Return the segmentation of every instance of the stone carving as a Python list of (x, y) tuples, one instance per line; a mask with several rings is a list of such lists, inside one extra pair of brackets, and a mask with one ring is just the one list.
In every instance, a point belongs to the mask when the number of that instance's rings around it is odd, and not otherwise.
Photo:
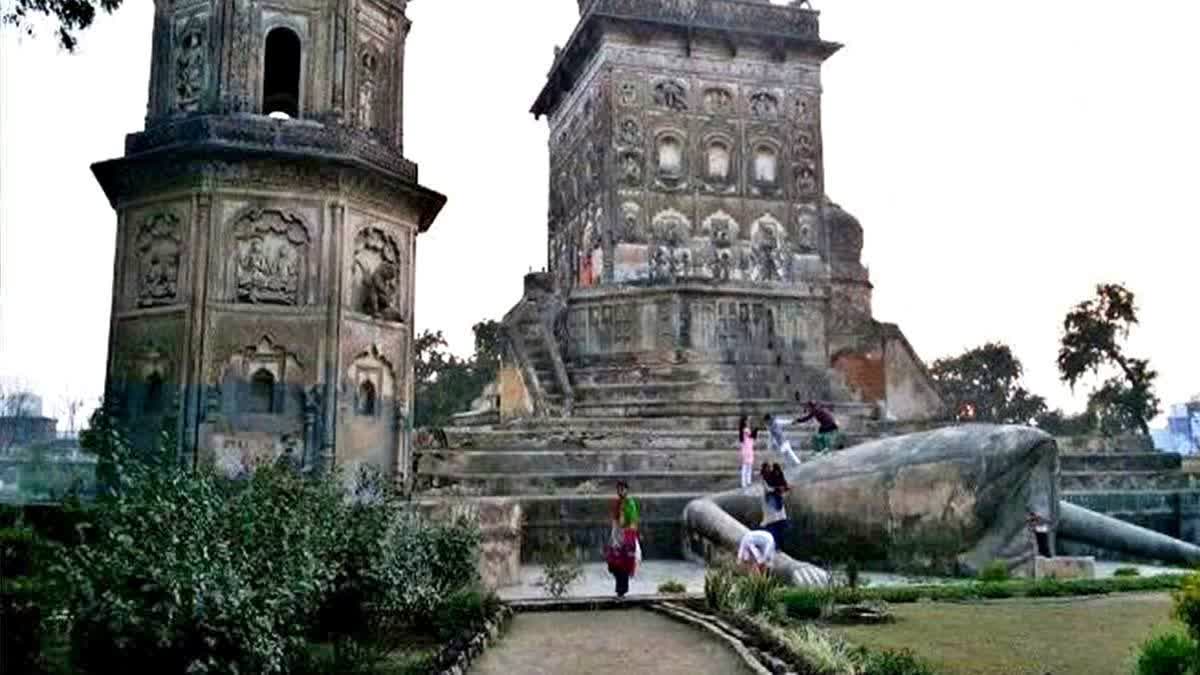
[(177, 300), (180, 262), (182, 244), (179, 219), (173, 213), (157, 213), (147, 218), (143, 223), (137, 236), (136, 247), (138, 258), (138, 280), (137, 303), (141, 308), (169, 304)]
[(793, 151), (796, 157), (810, 160), (815, 159), (817, 152), (816, 131), (810, 127), (799, 127), (795, 133), (793, 147)]
[(642, 145), (642, 132), (639, 124), (637, 120), (633, 118), (625, 118), (621, 120), (618, 132), (618, 143), (621, 145), (639, 147)]
[(688, 106), (686, 98), (686, 91), (683, 85), (678, 82), (671, 80), (664, 80), (655, 85), (654, 90), (654, 100), (656, 105), (678, 112), (682, 112), (687, 110)]
[(631, 107), (637, 105), (638, 101), (638, 90), (636, 82), (626, 81), (620, 83), (618, 87), (618, 101), (622, 106)]
[(758, 92), (750, 96), (750, 110), (752, 117), (763, 119), (775, 119), (778, 115), (779, 106), (778, 99), (774, 95), (768, 92)]
[(641, 155), (635, 152), (625, 152), (620, 155), (620, 170), (621, 182), (627, 186), (636, 186), (641, 184), (642, 180), (642, 160)]
[(374, 127), (373, 107), (375, 95), (375, 81), (378, 64), (378, 58), (372, 48), (363, 51), (360, 57), (358, 100), (358, 121), (360, 126), (366, 129), (370, 129)]
[(782, 281), (786, 279), (788, 253), (784, 229), (780, 223), (769, 215), (765, 215), (752, 225), (751, 276), (760, 281)]
[(714, 87), (706, 90), (704, 94), (704, 104), (706, 111), (712, 114), (727, 114), (731, 112), (733, 107), (733, 96), (728, 90), (718, 87)]
[[(848, 535), (877, 546), (869, 555), (897, 566), (922, 565), (928, 572), (974, 575), (986, 565), (1001, 560), (1012, 570), (1029, 566), (1033, 552), (1025, 520), (1031, 510), (1050, 522), (1052, 538), (1120, 551), (1137, 557), (1190, 565), (1200, 561), (1200, 547), (1059, 500), (1056, 473), (1058, 450), (1052, 437), (1034, 428), (972, 424), (894, 437), (832, 453), (787, 470), (787, 480), (793, 486), (784, 499), (794, 527), (806, 528), (788, 537), (788, 548), (775, 558), (771, 573), (796, 585), (822, 585), (828, 581), (825, 571), (791, 557), (803, 555), (805, 543), (833, 535)], [(683, 514), (690, 547), (707, 542), (733, 550), (747, 530), (743, 523), (758, 524), (761, 511), (762, 489), (755, 488), (725, 492), (690, 502)], [(853, 501), (840, 499), (849, 494), (857, 495)]]
[(796, 193), (798, 197), (808, 197), (815, 196), (819, 188), (815, 164), (810, 161), (805, 161), (798, 164), (796, 176)]
[(732, 250), (727, 246), (721, 247), (715, 240), (713, 243), (714, 247), (711, 252), (711, 260), (710, 264), (713, 278), (718, 281), (727, 281), (731, 280), (735, 265)]
[(622, 205), (622, 219), (623, 229), (621, 233), (621, 239), (626, 242), (633, 243), (645, 243), (648, 239), (648, 234), (641, 218), (641, 208), (636, 202), (627, 202)]
[(362, 229), (354, 241), (354, 274), (359, 280), (359, 310), (366, 315), (392, 322), (404, 322), (404, 316), (400, 295), (400, 248), (390, 234), (377, 227), (367, 227)]
[(815, 205), (805, 204), (796, 207), (796, 248), (800, 253), (809, 254), (815, 252), (817, 245), (817, 229), (819, 221), (818, 211)]
[(793, 100), (793, 112), (796, 119), (802, 122), (810, 122), (815, 121), (818, 107), (817, 99), (813, 96), (805, 94), (797, 94)]
[(181, 111), (192, 111), (198, 109), (205, 78), (205, 56), (204, 33), (199, 27), (184, 28), (181, 35), (177, 37), (174, 59), (175, 67), (175, 82), (176, 108)]
[(652, 226), (653, 236), (656, 242), (664, 243), (672, 247), (677, 247), (686, 243), (690, 236), (690, 225), (685, 215), (673, 209), (666, 209), (655, 216)]
[(308, 230), (297, 215), (280, 210), (255, 208), (243, 213), (236, 226), (234, 263), (237, 301), (250, 303), (295, 305), (300, 304), (301, 272), (307, 270), (307, 256), (309, 244)]

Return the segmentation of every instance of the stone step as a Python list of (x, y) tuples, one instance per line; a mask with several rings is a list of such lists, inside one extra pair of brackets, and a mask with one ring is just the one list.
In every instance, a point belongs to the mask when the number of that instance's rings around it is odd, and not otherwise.
[[(649, 450), (608, 448), (596, 450), (508, 450), (502, 451), (480, 450), (433, 450), (422, 454), (419, 466), (419, 472), (442, 475), (463, 473), (472, 474), (486, 473), (523, 475), (533, 473), (579, 473), (599, 475), (626, 472), (711, 471), (736, 474), (740, 466), (740, 455), (732, 448), (722, 450), (666, 449)], [(756, 461), (785, 462), (785, 458), (776, 452), (763, 451), (756, 453)], [(802, 461), (814, 453), (799, 452)]]
[(421, 470), (417, 478), (419, 488), (456, 486), (472, 493), (491, 496), (514, 496), (537, 495), (558, 496), (576, 494), (610, 493), (614, 491), (616, 481), (624, 479), (633, 493), (643, 494), (682, 492), (712, 493), (735, 488), (739, 485), (739, 473), (735, 471), (620, 471), (607, 473), (581, 472), (546, 472), (519, 474), (449, 472), (445, 473)]
[(1182, 467), (1181, 456), (1176, 453), (1154, 452), (1150, 453), (1119, 453), (1060, 454), (1060, 466), (1063, 471), (1079, 472), (1092, 471), (1163, 471), (1176, 470)]
[(1135, 453), (1145, 453), (1154, 451), (1153, 442), (1149, 437), (1137, 435), (1126, 435), (1114, 437), (1099, 437), (1093, 436), (1071, 437), (1057, 437), (1056, 440), (1061, 454), (1095, 454), (1099, 453), (1112, 454)]
[[(543, 429), (481, 429), (465, 427), (444, 429), (449, 448), (457, 450), (532, 451), (541, 450), (567, 451), (572, 450), (726, 450), (733, 452), (737, 445), (737, 435), (733, 428), (717, 431), (708, 431), (649, 429), (641, 427), (631, 420), (629, 428), (621, 428), (619, 422), (612, 422), (608, 430), (582, 428), (578, 429), (549, 428)], [(785, 436), (797, 451), (810, 448), (815, 434), (811, 425), (788, 428)], [(843, 434), (848, 445), (854, 445), (876, 439), (877, 435), (859, 432), (847, 432)], [(760, 433), (755, 445), (757, 451), (769, 451), (769, 441), (766, 433)]]
[(1111, 472), (1072, 472), (1062, 471), (1060, 484), (1063, 491), (1100, 491), (1123, 490), (1178, 490), (1190, 488), (1193, 480), (1188, 474), (1178, 471), (1133, 471)]
[(1159, 513), (1183, 514), (1194, 517), (1200, 515), (1200, 489), (1174, 490), (1065, 490), (1062, 494), (1062, 499), (1097, 512), (1114, 515), (1119, 514)]
[[(796, 417), (800, 414), (796, 402), (779, 399), (760, 399), (744, 401), (699, 401), (655, 400), (629, 398), (601, 402), (577, 401), (574, 408), (577, 415), (593, 418), (642, 418), (648, 421), (660, 418), (669, 418), (673, 420), (706, 422), (706, 426), (697, 428), (734, 428), (741, 415), (758, 418), (767, 413)], [(849, 430), (861, 429), (878, 414), (876, 406), (863, 404), (843, 404), (834, 408), (832, 412), (840, 427)]]

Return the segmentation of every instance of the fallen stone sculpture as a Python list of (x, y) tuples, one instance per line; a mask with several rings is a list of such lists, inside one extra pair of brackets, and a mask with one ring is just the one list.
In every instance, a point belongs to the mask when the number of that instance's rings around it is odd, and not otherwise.
[[(820, 585), (828, 581), (824, 568), (797, 560), (880, 562), (896, 568), (942, 574), (974, 574), (993, 561), (1002, 561), (1012, 570), (1031, 570), (1036, 549), (1025, 519), (1031, 511), (1050, 521), (1051, 545), (1062, 538), (1153, 560), (1181, 564), (1200, 564), (1200, 547), (1059, 500), (1057, 445), (1051, 436), (1027, 426), (965, 425), (878, 440), (818, 458), (786, 471), (791, 488), (785, 502), (792, 525), (771, 568), (773, 573), (796, 585)], [(686, 555), (708, 558), (713, 549), (735, 550), (748, 525), (756, 527), (761, 516), (762, 486), (745, 488), (691, 501), (684, 511)]]

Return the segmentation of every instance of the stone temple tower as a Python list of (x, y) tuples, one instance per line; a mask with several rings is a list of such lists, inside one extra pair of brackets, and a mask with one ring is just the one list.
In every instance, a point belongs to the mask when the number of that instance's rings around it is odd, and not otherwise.
[(572, 414), (598, 416), (721, 416), (794, 406), (796, 397), (886, 409), (900, 418), (934, 416), (940, 405), (924, 366), (895, 326), (875, 322), (870, 313), (871, 284), (861, 260), (862, 227), (825, 196), (821, 118), (821, 66), (841, 46), (821, 39), (818, 14), (802, 2), (780, 5), (757, 0), (580, 0), (580, 21), (564, 47), (556, 50), (552, 68), (531, 112), (549, 120), (548, 272), (526, 278), (526, 295), (506, 318), (510, 347), (498, 386), (500, 416)]
[(283, 456), (307, 465), (376, 465), (400, 478), (406, 473), (412, 393), (413, 287), (417, 235), (429, 228), (446, 198), (418, 184), (417, 166), (403, 156), (403, 75), (405, 44), (410, 25), (403, 0), (156, 0), (146, 130), (127, 136), (124, 156), (92, 167), (118, 218), (108, 368), (108, 394), (134, 430), (175, 429), (184, 463), (212, 459), (227, 465)]

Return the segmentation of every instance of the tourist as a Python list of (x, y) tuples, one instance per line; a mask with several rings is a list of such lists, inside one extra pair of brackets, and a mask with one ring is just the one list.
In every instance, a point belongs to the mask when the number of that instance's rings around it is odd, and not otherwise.
[(801, 424), (814, 419), (818, 422), (818, 430), (813, 442), (813, 449), (817, 452), (823, 452), (834, 448), (839, 437), (839, 428), (831, 413), (825, 408), (810, 400), (805, 404), (806, 415), (796, 420), (795, 424)]
[(1033, 511), (1028, 511), (1027, 522), (1035, 537), (1036, 547), (1036, 555), (1047, 558), (1052, 557), (1049, 540), (1049, 521)]
[(788, 528), (788, 522), (784, 502), (784, 495), (789, 489), (781, 466), (777, 463), (772, 466), (764, 463), (762, 468), (763, 488), (763, 515), (760, 527), (772, 535), (777, 548), (782, 548), (784, 536)]
[(749, 487), (752, 481), (754, 458), (754, 444), (756, 436), (756, 431), (750, 428), (748, 416), (741, 416), (739, 423), (739, 450), (741, 462), (741, 485), (743, 489)]
[(776, 551), (774, 538), (769, 532), (762, 530), (753, 530), (746, 533), (742, 538), (739, 544), (738, 555), (738, 561), (749, 566), (755, 571), (762, 573), (768, 569), (774, 558)]
[(606, 558), (610, 572), (616, 579), (615, 591), (618, 597), (623, 597), (628, 593), (629, 578), (634, 575), (641, 558), (639, 535), (640, 514), (638, 502), (628, 494), (628, 485), (623, 479), (617, 482), (617, 497), (613, 503), (611, 515), (612, 521), (612, 533), (610, 543), (606, 550)]
[(762, 417), (768, 431), (772, 447), (780, 454), (784, 455), (793, 465), (799, 465), (800, 461), (794, 452), (790, 443), (784, 436), (782, 428), (792, 422), (768, 414)]

